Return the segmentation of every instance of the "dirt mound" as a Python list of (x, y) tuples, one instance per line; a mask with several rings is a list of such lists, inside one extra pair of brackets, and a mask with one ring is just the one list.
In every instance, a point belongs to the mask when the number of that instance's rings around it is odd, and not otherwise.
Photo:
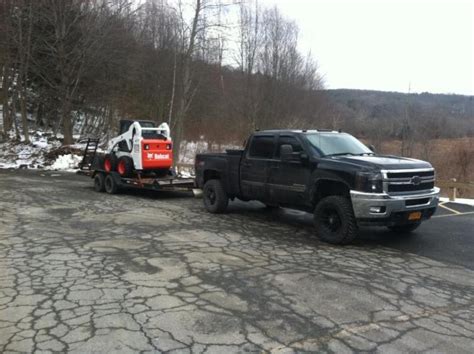
[(58, 148), (50, 150), (46, 155), (45, 153), (45, 161), (55, 161), (59, 156), (64, 155), (79, 155), (79, 156), (83, 155), (83, 148), (72, 146), (71, 146), (65, 145), (67, 146), (62, 146)]

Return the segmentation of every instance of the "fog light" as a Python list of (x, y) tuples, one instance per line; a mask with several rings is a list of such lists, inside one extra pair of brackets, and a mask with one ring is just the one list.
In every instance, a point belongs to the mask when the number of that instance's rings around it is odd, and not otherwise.
[(369, 208), (370, 213), (384, 213), (385, 211), (385, 207), (377, 206), (373, 206)]
[(166, 147), (167, 150), (171, 150), (172, 146), (171, 144), (167, 144)]
[(149, 150), (149, 148), (150, 148), (148, 144), (145, 144), (144, 147), (145, 150)]

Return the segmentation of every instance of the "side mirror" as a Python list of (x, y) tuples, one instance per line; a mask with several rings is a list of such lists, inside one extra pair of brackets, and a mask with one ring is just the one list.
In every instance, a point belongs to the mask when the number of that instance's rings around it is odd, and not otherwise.
[(288, 144), (284, 144), (280, 146), (280, 156), (282, 161), (291, 161), (293, 158), (293, 147), (290, 145)]
[(367, 147), (371, 150), (371, 151), (375, 153), (375, 146), (371, 144)]

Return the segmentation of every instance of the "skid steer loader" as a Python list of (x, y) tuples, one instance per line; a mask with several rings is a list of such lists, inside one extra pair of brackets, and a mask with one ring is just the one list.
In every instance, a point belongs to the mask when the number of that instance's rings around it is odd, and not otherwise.
[(110, 140), (103, 161), (96, 162), (107, 172), (111, 172), (116, 171), (121, 177), (129, 177), (138, 172), (142, 174), (153, 173), (160, 177), (173, 174), (172, 170), (173, 160), (173, 146), (170, 134), (170, 130), (167, 123), (163, 123), (157, 127), (154, 122), (146, 121), (120, 120), (120, 135)]

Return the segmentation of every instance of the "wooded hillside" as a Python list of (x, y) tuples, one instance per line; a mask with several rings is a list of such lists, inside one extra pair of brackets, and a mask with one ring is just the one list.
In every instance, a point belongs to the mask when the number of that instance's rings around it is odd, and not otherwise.
[(213, 139), (237, 139), (258, 127), (293, 125), (306, 125), (317, 116), (319, 91), (323, 87), (314, 59), (298, 52), (298, 26), (281, 15), (277, 8), (265, 9), (252, 2), (226, 2), (219, 0), (196, 0), (182, 1), (148, 0), (136, 7), (136, 2), (123, 0), (1, 0), (1, 25), (0, 61), (2, 69), (3, 131), (6, 137), (12, 128), (18, 138), (22, 133), (28, 142), (28, 131), (34, 126), (53, 129), (64, 134), (64, 144), (72, 144), (74, 129), (81, 134), (115, 134), (118, 119), (125, 118), (147, 119), (170, 124), (177, 152), (182, 137), (194, 138), (201, 135)]
[(298, 51), (298, 26), (275, 8), (263, 8), (252, 0), (240, 2), (219, 0), (147, 0), (139, 3), (127, 0), (0, 0), (0, 44), (2, 128), (3, 139), (29, 139), (29, 134), (37, 128), (63, 134), (65, 144), (73, 143), (73, 134), (102, 136), (104, 140), (116, 134), (119, 118), (146, 119), (170, 124), (175, 144), (175, 152), (179, 153), (179, 141), (203, 139), (211, 143), (226, 144), (240, 142), (255, 128), (327, 128), (342, 129), (365, 139), (379, 147), (383, 141), (396, 140), (401, 141), (400, 154), (412, 156), (414, 143), (433, 139), (474, 136), (473, 97), (455, 95), (413, 94), (359, 90), (325, 90), (315, 58)]

